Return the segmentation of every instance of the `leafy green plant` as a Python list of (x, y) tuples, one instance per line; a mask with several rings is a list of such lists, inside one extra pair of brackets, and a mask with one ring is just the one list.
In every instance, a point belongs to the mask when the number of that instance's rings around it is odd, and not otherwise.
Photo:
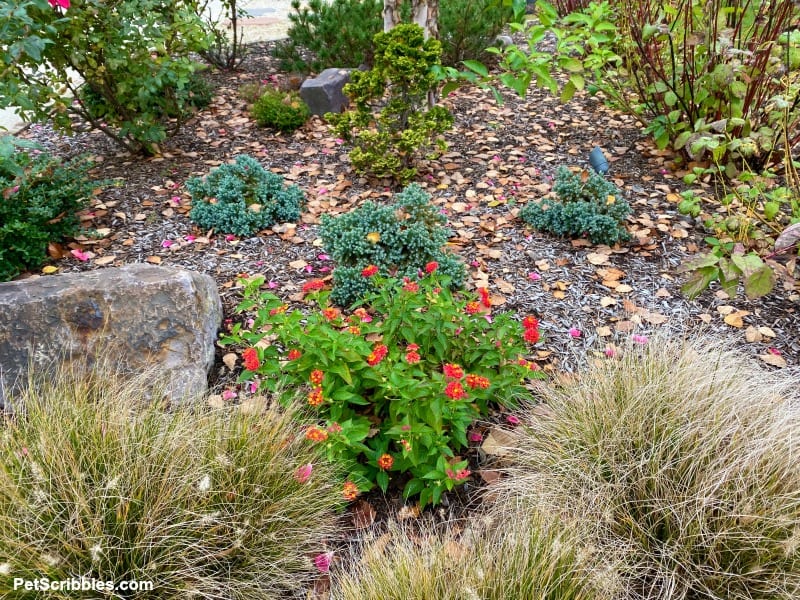
[(373, 69), (366, 71), (353, 71), (344, 91), (350, 98), (352, 108), (339, 114), (329, 113), (325, 117), (332, 125), (335, 132), (354, 146), (350, 153), (350, 158), (355, 170), (362, 173), (371, 173), (378, 177), (391, 177), (402, 183), (408, 183), (415, 175), (414, 161), (422, 153), (428, 154), (435, 149), (443, 150), (446, 146), (443, 140), (436, 138), (453, 126), (453, 116), (442, 106), (428, 106), (429, 97), (438, 88), (433, 68), (440, 64), (441, 44), (435, 39), (424, 39), (424, 32), (418, 25), (404, 24), (395, 27), (387, 33), (379, 33), (374, 36), (375, 57)]
[[(85, 158), (74, 159), (66, 164), (44, 153), (34, 155), (32, 151), (17, 152), (12, 161), (0, 160), (0, 281), (7, 281), (25, 270), (38, 268), (47, 258), (47, 247), (49, 242), (61, 242), (79, 232), (80, 224), (76, 213), (87, 205), (95, 187), (103, 183), (90, 180), (88, 172), (93, 165)], [(13, 149), (15, 141), (6, 142)]]
[(488, 290), (481, 291), (479, 302), (471, 295), (450, 292), (448, 276), (439, 276), (437, 263), (429, 263), (422, 278), (385, 279), (376, 265), (365, 267), (361, 277), (373, 280), (376, 292), (349, 316), (328, 305), (330, 293), (322, 280), (310, 280), (303, 288), (308, 300), (315, 301), (319, 309), (309, 312), (291, 311), (277, 295), (259, 292), (265, 277), (258, 276), (245, 280), (244, 299), (236, 310), (252, 316), (252, 322), (236, 323), (220, 342), (247, 346), (241, 382), (254, 382), (261, 390), (305, 389), (308, 403), (316, 411), (321, 426), (307, 429), (306, 438), (323, 447), (331, 458), (349, 469), (349, 496), (377, 485), (385, 492), (393, 475), (404, 483), (403, 497), (419, 495), (421, 505), (439, 502), (443, 493), (468, 480), (470, 473), (458, 452), (468, 446), (467, 431), (476, 419), (486, 416), (491, 402), (512, 407), (525, 392), (525, 378), (541, 376), (524, 357), (527, 343), (539, 342), (538, 320), (529, 316), (521, 323), (507, 313), (490, 314), (491, 302)]
[(192, 196), (192, 207), (189, 218), (203, 228), (244, 236), (248, 236), (277, 222), (292, 222), (298, 220), (304, 199), (303, 192), (295, 185), (284, 186), (283, 178), (267, 170), (253, 157), (246, 155), (238, 155), (233, 163), (227, 163), (214, 169), (203, 179), (196, 177), (187, 181), (187, 188)]
[(800, 593), (800, 563), (798, 559), (798, 532), (800, 528), (800, 464), (795, 434), (800, 423), (796, 380), (769, 373), (716, 337), (679, 343), (657, 338), (594, 365), (574, 381), (541, 390), (546, 413), (529, 414), (511, 456), (514, 476), (498, 482), (496, 496), (510, 500), (497, 506), (499, 515), (510, 508), (540, 511), (543, 505), (567, 519), (579, 519), (598, 528), (590, 541), (600, 563), (604, 556), (623, 557), (616, 571), (630, 597), (747, 600), (788, 600)]
[(371, 280), (361, 275), (363, 269), (370, 265), (376, 265), (381, 271), (399, 277), (415, 278), (428, 262), (435, 261), (438, 266), (438, 272), (447, 276), (454, 287), (461, 287), (465, 273), (464, 264), (444, 248), (451, 233), (445, 226), (447, 219), (430, 201), (430, 196), (417, 184), (409, 184), (397, 197), (392, 205), (379, 205), (369, 202), (347, 213), (334, 217), (322, 214), (320, 234), (325, 250), (336, 263), (333, 275), (333, 291), (330, 298), (338, 305), (348, 307), (374, 289)]
[(695, 161), (709, 155), (715, 162), (746, 164), (758, 170), (769, 163), (782, 146), (784, 131), (790, 131), (786, 152), (799, 141), (800, 107), (795, 100), (800, 89), (800, 77), (790, 67), (800, 53), (800, 38), (792, 38), (788, 32), (798, 17), (798, 10), (791, 0), (743, 4), (731, 0), (697, 1), (665, 4), (638, 0), (628, 0), (622, 3), (629, 15), (627, 37), (634, 43), (626, 57), (630, 83), (640, 99), (639, 111), (650, 123), (648, 128), (661, 148), (670, 144)]
[[(31, 600), (45, 595), (61, 600), (90, 599), (112, 592), (75, 589), (27, 590), (14, 583), (16, 579), (62, 581), (149, 582), (153, 588), (126, 593), (129, 598), (176, 598), (189, 594), (212, 598), (245, 596), (261, 600), (292, 597), (310, 584), (316, 576), (307, 555), (322, 550), (321, 540), (334, 532), (335, 512), (342, 504), (339, 470), (303, 441), (297, 415), (272, 407), (266, 398), (259, 406), (211, 410), (198, 403), (166, 408), (158, 400), (157, 374), (150, 372), (129, 379), (99, 360), (90, 367), (62, 366), (53, 373), (38, 372), (24, 390), (10, 399), (16, 413), (3, 421), (0, 433), (0, 596), (10, 600)], [(142, 390), (155, 390), (149, 399)]]
[(302, 126), (310, 118), (310, 111), (308, 107), (296, 91), (282, 91), (275, 89), (267, 89), (255, 102), (251, 110), (253, 116), (259, 125), (263, 127), (271, 127), (284, 132), (291, 132)]
[[(208, 38), (201, 21), (193, 11), (194, 2), (189, 0), (77, 0), (66, 8), (64, 3), (45, 0), (14, 0), (0, 5), (0, 45), (8, 50), (1, 54), (0, 106), (16, 106), (20, 115), (29, 121), (50, 120), (60, 129), (70, 131), (76, 117), (84, 120), (132, 152), (156, 153), (160, 142), (181, 125), (181, 94), (197, 67), (189, 55), (207, 47)], [(83, 100), (80, 85), (102, 99), (103, 117), (98, 119)], [(162, 115), (175, 115), (170, 121)]]
[[(373, 66), (373, 36), (383, 30), (383, 2), (376, 0), (333, 0), (329, 2), (311, 0), (301, 6), (299, 1), (292, 2), (293, 12), (288, 16), (292, 24), (287, 34), (288, 39), (277, 45), (274, 53), (281, 61), (281, 69), (285, 71), (318, 72), (330, 67)], [(438, 31), (442, 47), (442, 64), (455, 66), (462, 60), (480, 58), (511, 17), (512, 11), (505, 3), (492, 0), (452, 0), (439, 5)], [(401, 15), (405, 22), (410, 19), (410, 2), (402, 5)]]
[(557, 199), (545, 198), (538, 202), (534, 201), (528, 202), (521, 210), (519, 215), (523, 220), (539, 230), (553, 233), (560, 236), (578, 237), (585, 236), (593, 243), (612, 245), (630, 238), (625, 228), (623, 222), (631, 210), (621, 191), (601, 175), (594, 172), (573, 173), (564, 166), (558, 170), (554, 189)]
[[(213, 92), (208, 82), (197, 72), (193, 72), (183, 88), (173, 88), (164, 92), (175, 98), (175, 102), (165, 103), (160, 99), (147, 98), (153, 105), (141, 107), (142, 111), (146, 111), (158, 119), (171, 118), (185, 119), (188, 115), (209, 105), (213, 97)], [(108, 103), (106, 98), (89, 86), (85, 86), (80, 89), (81, 99), (84, 108), (95, 120), (114, 119), (114, 106)]]
[(690, 298), (694, 298), (707, 289), (712, 282), (717, 281), (725, 293), (732, 298), (736, 296), (739, 283), (743, 283), (745, 295), (751, 299), (759, 298), (771, 292), (774, 287), (775, 279), (773, 269), (755, 252), (745, 252), (743, 245), (732, 242), (723, 243), (715, 238), (707, 237), (706, 242), (713, 247), (711, 252), (702, 254), (684, 263), (680, 269), (691, 274), (682, 287), (682, 291)]

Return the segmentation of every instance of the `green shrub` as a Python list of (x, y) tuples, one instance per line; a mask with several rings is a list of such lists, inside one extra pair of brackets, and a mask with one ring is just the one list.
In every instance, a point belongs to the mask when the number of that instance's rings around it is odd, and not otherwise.
[(379, 0), (310, 0), (301, 7), (300, 0), (292, 0), (293, 12), (289, 14), (291, 25), (287, 33), (288, 39), (276, 45), (275, 56), (280, 59), (280, 66), (283, 71), (319, 72), (329, 67), (358, 67), (363, 64), (372, 65), (372, 37), (383, 29), (383, 2)]
[[(292, 24), (288, 32), (288, 39), (276, 47), (275, 56), (281, 59), (281, 67), (283, 71), (319, 72), (328, 67), (358, 67), (362, 65), (373, 66), (373, 36), (383, 30), (383, 2), (376, 0), (334, 0), (327, 2), (311, 0), (302, 8), (297, 0), (293, 2), (294, 12), (288, 16)], [(439, 38), (442, 44), (442, 64), (455, 66), (463, 60), (480, 58), (486, 48), (494, 44), (494, 40), (511, 17), (511, 8), (493, 0), (454, 0), (440, 4), (438, 24)], [(404, 3), (401, 12), (404, 20), (408, 21), (410, 16), (410, 3)]]
[(44, 263), (47, 257), (48, 242), (61, 242), (77, 233), (80, 227), (77, 212), (86, 207), (95, 187), (101, 183), (89, 179), (88, 172), (92, 165), (87, 159), (75, 159), (65, 164), (46, 154), (33, 155), (26, 152), (18, 152), (12, 161), (3, 160), (0, 165), (0, 281), (6, 281), (26, 270), (35, 269)]
[(215, 168), (203, 179), (196, 177), (187, 181), (187, 188), (192, 196), (192, 208), (188, 217), (202, 228), (244, 236), (248, 236), (277, 222), (293, 222), (299, 219), (301, 206), (304, 199), (302, 191), (295, 185), (284, 187), (283, 178), (267, 170), (253, 157), (239, 154), (234, 163), (228, 163)]
[[(168, 95), (174, 100), (166, 103), (160, 98), (156, 99), (148, 97), (142, 100), (148, 104), (138, 107), (141, 112), (151, 114), (158, 119), (169, 118), (184, 118), (197, 110), (203, 109), (209, 105), (213, 97), (213, 91), (208, 82), (197, 72), (191, 74), (184, 87), (180, 88), (175, 87), (163, 90), (164, 94)], [(114, 117), (114, 107), (102, 94), (87, 84), (80, 89), (80, 98), (86, 111), (95, 119), (101, 120)]]
[[(307, 553), (321, 550), (321, 539), (333, 532), (334, 512), (342, 500), (336, 470), (305, 444), (290, 414), (273, 408), (246, 411), (233, 408), (211, 411), (197, 405), (172, 406), (167, 412), (157, 401), (145, 406), (142, 389), (153, 387), (153, 372), (131, 380), (95, 366), (92, 370), (64, 367), (52, 378), (38, 377), (14, 401), (17, 416), (5, 419), (0, 430), (0, 595), (7, 600), (40, 598), (43, 592), (14, 589), (13, 579), (62, 581), (80, 577), (118, 583), (128, 580), (153, 583), (153, 590), (130, 594), (125, 597), (162, 599), (186, 597), (271, 599), (293, 597), (314, 577)], [(46, 596), (59, 599), (94, 598), (106, 595), (96, 591), (51, 590)]]
[(245, 282), (244, 299), (237, 311), (254, 311), (252, 322), (236, 323), (221, 344), (246, 344), (248, 356), (240, 381), (258, 381), (264, 389), (304, 389), (322, 427), (308, 432), (309, 439), (324, 446), (330, 458), (348, 468), (350, 485), (366, 491), (376, 484), (385, 492), (391, 479), (399, 480), (405, 497), (419, 495), (421, 505), (440, 502), (442, 494), (469, 479), (468, 463), (457, 456), (468, 445), (467, 430), (476, 420), (488, 414), (490, 401), (506, 407), (526, 393), (525, 378), (540, 375), (524, 357), (528, 345), (539, 341), (538, 322), (531, 316), (521, 323), (505, 312), (487, 317), (492, 305), (488, 290), (482, 291), (481, 300), (448, 291), (449, 277), (439, 275), (438, 264), (429, 264), (422, 279), (386, 280), (374, 265), (364, 270), (360, 277), (376, 281), (377, 292), (349, 316), (328, 305), (329, 293), (321, 279), (307, 282), (303, 291), (317, 301), (320, 310), (287, 312), (287, 305), (273, 294), (258, 291), (266, 279), (260, 275)]
[[(0, 46), (9, 50), (0, 54), (3, 76), (0, 80), (0, 106), (16, 106), (27, 121), (48, 120), (64, 131), (71, 131), (75, 117), (85, 120), (131, 152), (157, 153), (160, 142), (180, 127), (182, 111), (179, 90), (184, 90), (197, 66), (189, 56), (207, 47), (209, 39), (202, 22), (195, 13), (194, 0), (75, 0), (66, 10), (57, 2), (55, 7), (47, 0), (19, 0), (0, 4)], [(82, 81), (103, 101), (103, 119), (97, 119), (83, 100), (76, 81)], [(161, 115), (175, 115), (173, 122), (162, 119)]]
[[(326, 116), (339, 136), (354, 144), (349, 156), (355, 170), (362, 173), (371, 173), (378, 177), (391, 177), (402, 183), (408, 183), (416, 173), (413, 163), (419, 154), (447, 148), (444, 142), (436, 137), (452, 127), (453, 117), (446, 108), (439, 106), (428, 107), (429, 95), (438, 89), (433, 69), (440, 62), (441, 44), (435, 39), (424, 39), (424, 32), (419, 26), (403, 24), (395, 27), (387, 33), (376, 34), (374, 38), (375, 52), (375, 65), (370, 71), (352, 71), (350, 82), (343, 88), (351, 101), (352, 108), (339, 114), (328, 113)], [(383, 98), (388, 90), (388, 99)]]
[(310, 118), (310, 112), (308, 107), (295, 90), (286, 92), (274, 89), (268, 89), (255, 102), (252, 108), (252, 115), (260, 126), (274, 128), (284, 132), (291, 132), (302, 126)]
[(447, 219), (430, 201), (430, 196), (416, 184), (411, 184), (398, 194), (393, 205), (379, 205), (369, 202), (347, 213), (334, 217), (322, 214), (320, 234), (325, 250), (336, 263), (333, 275), (333, 291), (331, 298), (338, 305), (348, 307), (373, 289), (369, 280), (360, 274), (367, 265), (376, 265), (382, 273), (402, 277), (415, 278), (430, 261), (437, 262), (439, 272), (447, 276), (454, 287), (461, 287), (465, 274), (464, 264), (455, 256), (444, 248), (451, 233), (445, 226)]
[[(456, 535), (450, 528), (443, 534), (392, 529), (387, 536), (367, 547), (353, 569), (334, 576), (333, 597), (339, 600), (403, 600), (411, 598), (446, 600), (498, 600), (521, 599), (552, 600), (607, 600), (612, 597), (593, 581), (595, 567), (580, 550), (582, 543), (580, 532), (561, 523), (557, 515), (521, 516), (509, 512), (497, 525), (494, 532), (481, 531), (478, 540)], [(480, 528), (472, 521), (470, 526), (474, 531)]]
[(596, 172), (579, 174), (574, 173), (562, 166), (558, 171), (554, 188), (557, 199), (545, 198), (538, 202), (534, 201), (528, 202), (520, 211), (518, 216), (538, 230), (549, 232), (559, 236), (576, 237), (587, 237), (592, 243), (611, 245), (631, 238), (622, 223), (631, 210), (621, 191), (601, 175)]
[(680, 344), (657, 339), (594, 366), (572, 383), (541, 390), (545, 409), (531, 415), (515, 453), (519, 466), (497, 492), (537, 511), (544, 503), (570, 518), (583, 518), (597, 525), (598, 535), (591, 541), (599, 553), (624, 553), (620, 573), (631, 598), (719, 600), (788, 600), (800, 594), (800, 456), (796, 437), (800, 421), (796, 380), (771, 374), (716, 339)]

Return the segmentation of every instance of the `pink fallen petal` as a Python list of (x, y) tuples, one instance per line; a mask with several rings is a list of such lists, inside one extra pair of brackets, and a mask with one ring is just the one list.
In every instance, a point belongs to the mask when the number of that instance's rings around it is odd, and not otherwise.
[(224, 390), (221, 395), (223, 399), (227, 401), (230, 400), (237, 398), (237, 393), (231, 390)]
[(333, 556), (333, 552), (329, 552), (317, 555), (313, 560), (314, 564), (318, 569), (321, 572), (325, 573), (329, 572)]
[(294, 477), (299, 483), (304, 484), (309, 480), (311, 476), (313, 471), (313, 467), (312, 463), (308, 463), (301, 466), (295, 471)]
[(612, 358), (616, 356), (616, 351), (614, 348), (610, 347), (606, 347), (604, 351), (605, 356), (609, 358)]
[(161, 246), (161, 247), (166, 248), (167, 248), (171, 247), (174, 243), (172, 240), (166, 239), (162, 241)]
[(581, 337), (582, 333), (579, 329), (578, 329), (574, 327), (569, 329), (569, 335), (573, 338), (577, 338)]
[(541, 275), (539, 273), (535, 272), (531, 272), (528, 274), (528, 278), (533, 281), (537, 281), (541, 279)]
[(237, 239), (235, 235), (231, 234), (227, 234), (226, 233), (225, 240), (229, 242), (233, 241)]
[(83, 262), (88, 261), (92, 256), (87, 252), (82, 251), (78, 249), (74, 249), (69, 253), (77, 259)]
[(326, 254), (321, 254), (316, 258), (321, 261), (328, 261), (330, 260), (330, 256)]
[(307, 264), (304, 268), (306, 272), (310, 273), (313, 272), (314, 269), (312, 265)]
[(648, 341), (648, 337), (643, 335), (634, 334), (633, 336), (632, 334), (632, 341), (639, 344), (646, 344)]
[(186, 235), (185, 238), (186, 241), (190, 243), (195, 241), (196, 240), (196, 236), (192, 235)]
[(481, 442), (483, 439), (483, 435), (479, 432), (475, 431), (471, 431), (468, 437), (468, 438), (470, 442)]
[(275, 289), (279, 287), (279, 284), (273, 280), (272, 280), (267, 283), (267, 287), (270, 289)]
[(520, 424), (520, 420), (517, 416), (513, 415), (507, 415), (506, 419), (508, 423), (515, 426)]
[(180, 196), (173, 196), (171, 199), (171, 200), (174, 204), (178, 205), (181, 203), (181, 199)]

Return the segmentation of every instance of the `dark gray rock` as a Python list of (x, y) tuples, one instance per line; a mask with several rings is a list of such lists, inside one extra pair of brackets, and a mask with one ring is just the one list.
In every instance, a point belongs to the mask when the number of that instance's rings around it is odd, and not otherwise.
[(167, 377), (169, 396), (177, 400), (206, 392), (208, 374), (213, 365), (217, 333), (222, 317), (222, 306), (215, 282), (210, 276), (190, 271), (151, 265), (135, 264), (117, 268), (109, 268), (89, 272), (41, 277), (0, 284), (0, 406), (4, 400), (3, 392), (25, 378), (29, 365), (46, 368), (57, 362), (86, 358), (90, 363), (99, 356), (110, 357), (124, 369), (138, 371), (154, 366)]
[(301, 97), (308, 106), (312, 114), (321, 116), (329, 112), (341, 113), (348, 104), (348, 99), (342, 88), (350, 81), (350, 69), (329, 68), (325, 70), (316, 77), (304, 80), (299, 92)]

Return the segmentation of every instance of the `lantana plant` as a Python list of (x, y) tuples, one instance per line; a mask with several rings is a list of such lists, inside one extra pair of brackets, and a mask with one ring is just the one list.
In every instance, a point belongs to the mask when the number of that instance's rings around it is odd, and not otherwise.
[(482, 288), (477, 295), (450, 291), (448, 278), (437, 273), (437, 263), (431, 261), (417, 278), (387, 278), (370, 264), (361, 275), (373, 280), (375, 292), (349, 315), (329, 304), (330, 289), (323, 280), (310, 280), (302, 287), (311, 311), (291, 310), (277, 295), (261, 291), (266, 279), (260, 275), (244, 279), (244, 298), (237, 310), (248, 315), (242, 322), (233, 324), (220, 343), (242, 347), (244, 368), (239, 381), (250, 389), (278, 393), (287, 401), (301, 389), (310, 408), (318, 413), (319, 423), (303, 432), (310, 444), (323, 444), (330, 459), (345, 462), (350, 472), (343, 492), (349, 500), (376, 485), (385, 492), (391, 479), (396, 478), (406, 498), (419, 494), (420, 505), (439, 502), (443, 493), (466, 481), (471, 475), (460, 453), (468, 446), (468, 431), (478, 418), (487, 416), (490, 404), (513, 408), (518, 398), (527, 393), (527, 380), (545, 376), (527, 357), (533, 345), (540, 342), (538, 321), (532, 314), (520, 321), (509, 313), (493, 313), (490, 291)]

